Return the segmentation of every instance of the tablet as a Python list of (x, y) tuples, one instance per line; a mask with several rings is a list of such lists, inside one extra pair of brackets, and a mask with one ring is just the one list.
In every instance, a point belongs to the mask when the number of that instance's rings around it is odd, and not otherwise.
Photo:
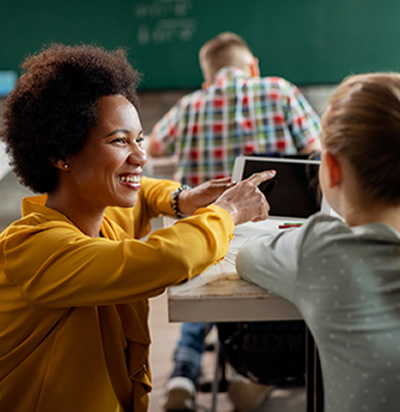
[(272, 180), (262, 183), (259, 187), (266, 197), (270, 206), (269, 217), (304, 219), (321, 210), (322, 197), (319, 186), (318, 178), (319, 160), (273, 158), (269, 157), (247, 156), (240, 156), (236, 158), (232, 175), (232, 180), (237, 181), (245, 179), (254, 173), (270, 169), (276, 170), (277, 174)]

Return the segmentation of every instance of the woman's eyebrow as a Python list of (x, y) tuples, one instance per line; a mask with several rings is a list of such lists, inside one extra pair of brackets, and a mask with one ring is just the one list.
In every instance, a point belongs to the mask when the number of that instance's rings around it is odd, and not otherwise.
[(115, 134), (120, 132), (128, 134), (131, 133), (128, 130), (124, 129), (117, 129), (113, 131), (106, 135), (105, 137), (109, 137)]

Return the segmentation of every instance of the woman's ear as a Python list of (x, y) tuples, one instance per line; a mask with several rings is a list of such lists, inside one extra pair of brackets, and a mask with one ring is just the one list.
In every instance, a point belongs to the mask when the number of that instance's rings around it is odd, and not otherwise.
[(69, 166), (67, 162), (66, 161), (62, 159), (58, 159), (58, 160), (54, 162), (54, 166), (61, 171), (63, 171), (64, 172), (69, 170)]
[(326, 150), (323, 150), (322, 154), (327, 173), (329, 187), (332, 188), (337, 186), (341, 183), (342, 179), (342, 166), (340, 160), (337, 156)]

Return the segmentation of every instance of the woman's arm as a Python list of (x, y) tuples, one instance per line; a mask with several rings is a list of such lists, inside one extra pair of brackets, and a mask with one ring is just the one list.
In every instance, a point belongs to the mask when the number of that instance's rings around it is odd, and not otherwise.
[[(27, 300), (39, 305), (54, 307), (87, 306), (123, 303), (161, 294), (167, 286), (177, 284), (197, 275), (224, 256), (229, 247), (229, 242), (233, 235), (233, 221), (227, 212), (215, 205), (208, 208), (198, 210), (194, 216), (178, 222), (171, 227), (153, 232), (145, 242), (127, 238), (123, 232), (124, 239), (91, 238), (84, 235), (70, 223), (57, 221), (27, 224), (7, 236), (2, 243), (5, 259), (4, 270), (11, 282), (18, 285), (22, 294)], [(121, 234), (117, 225), (112, 236), (117, 237)]]

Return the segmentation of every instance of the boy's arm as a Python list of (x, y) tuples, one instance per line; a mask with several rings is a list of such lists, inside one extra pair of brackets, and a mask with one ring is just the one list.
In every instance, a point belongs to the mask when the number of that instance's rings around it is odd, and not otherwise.
[(150, 156), (155, 157), (165, 156), (162, 150), (162, 145), (160, 141), (156, 140), (156, 139), (154, 131), (153, 130), (149, 136), (148, 135), (147, 146), (147, 152)]
[(175, 154), (176, 139), (178, 135), (182, 110), (180, 100), (156, 123), (148, 137), (147, 150), (148, 154), (155, 157), (166, 156), (171, 156)]
[(312, 152), (321, 150), (319, 135), (321, 130), (319, 117), (305, 97), (295, 85), (287, 81), (286, 82), (287, 103), (286, 114), (286, 120), (295, 144), (300, 154), (307, 154)]

